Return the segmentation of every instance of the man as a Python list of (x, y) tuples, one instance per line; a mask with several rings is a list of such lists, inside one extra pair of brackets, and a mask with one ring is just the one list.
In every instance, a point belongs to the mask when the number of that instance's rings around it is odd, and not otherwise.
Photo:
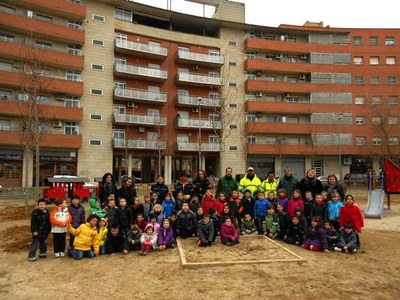
[(237, 184), (236, 180), (232, 177), (233, 171), (231, 167), (227, 167), (225, 171), (225, 176), (221, 177), (218, 182), (216, 190), (216, 198), (218, 198), (218, 194), (221, 192), (225, 192), (226, 199), (230, 199), (232, 195), (232, 193), (235, 189), (237, 192)]
[(256, 192), (260, 190), (261, 185), (261, 181), (254, 172), (254, 168), (250, 166), (247, 170), (247, 174), (240, 180), (239, 187), (241, 193), (244, 194), (246, 190), (250, 191), (252, 196), (254, 196)]
[(287, 167), (286, 167), (284, 171), (284, 175), (281, 179), (280, 177), (279, 185), (278, 189), (282, 188), (285, 189), (288, 200), (289, 199), (293, 196), (292, 195), (293, 191), (297, 188), (298, 183), (298, 179), (293, 176), (291, 168)]
[(279, 184), (279, 182), (275, 177), (275, 176), (274, 172), (270, 171), (269, 170), (266, 180), (262, 182), (260, 190), (261, 189), (267, 196), (269, 192), (274, 192), (275, 198), (277, 197), (277, 192)]
[(185, 172), (182, 172), (180, 176), (180, 180), (174, 185), (172, 193), (175, 200), (177, 199), (178, 192), (182, 192), (186, 201), (188, 201), (191, 199), (192, 193), (193, 185), (188, 181), (187, 176)]

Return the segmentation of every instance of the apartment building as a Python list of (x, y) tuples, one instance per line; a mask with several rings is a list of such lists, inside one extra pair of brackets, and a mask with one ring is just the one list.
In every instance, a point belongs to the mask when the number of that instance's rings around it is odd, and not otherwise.
[(363, 160), (378, 166), (377, 154), (388, 153), (397, 154), (399, 113), (398, 64), (400, 29), (349, 29), (325, 27), (321, 24), (307, 23), (303, 26), (282, 25), (277, 28), (244, 24), (244, 4), (229, 1), (195, 0), (191, 1), (217, 6), (214, 18), (197, 17), (123, 0), (76, 1), (54, 0), (2, 0), (0, 6), (0, 184), (7, 186), (21, 186), (24, 182), (23, 166), (29, 165), (28, 184), (34, 181), (34, 154), (23, 150), (21, 136), (26, 96), (22, 87), (28, 58), (34, 54), (40, 58), (40, 74), (44, 82), (37, 97), (41, 110), (40, 179), (57, 174), (70, 174), (94, 178), (112, 170), (117, 178), (133, 174), (150, 183), (159, 172), (165, 174), (167, 183), (172, 183), (181, 170), (193, 174), (199, 167), (219, 177), (227, 166), (233, 167), (235, 173), (243, 173), (247, 165), (252, 165), (261, 178), (271, 169), (280, 175), (286, 166), (291, 166), (299, 178), (310, 165), (320, 174), (349, 172), (350, 164)]

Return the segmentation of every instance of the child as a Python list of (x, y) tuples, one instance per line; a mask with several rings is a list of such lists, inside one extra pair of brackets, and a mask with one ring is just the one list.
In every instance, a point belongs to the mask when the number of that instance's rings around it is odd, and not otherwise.
[(128, 230), (129, 230), (131, 225), (133, 221), (131, 208), (127, 206), (127, 202), (125, 198), (120, 198), (119, 201), (119, 209), (117, 209), (115, 217), (116, 221), (115, 223), (119, 225), (119, 230), (125, 235)]
[(196, 194), (195, 193), (192, 197), (192, 198), (189, 204), (189, 209), (194, 212), (197, 212), (199, 207), (200, 207), (199, 196)]
[(107, 238), (108, 232), (108, 223), (106, 219), (105, 218), (101, 218), (98, 223), (99, 229), (98, 237), (99, 241), (99, 254), (102, 255), (106, 254), (106, 248), (105, 246)]
[(212, 195), (211, 189), (206, 189), (206, 191), (202, 201), (201, 202), (201, 206), (203, 209), (204, 214), (209, 214), (210, 212), (209, 213), (210, 208), (214, 208), (215, 206), (215, 200), (213, 196)]
[(263, 225), (263, 229), (264, 235), (271, 239), (275, 239), (278, 236), (279, 232), (279, 219), (277, 215), (275, 213), (274, 206), (270, 205), (272, 206), (268, 206), (267, 210), (267, 214), (265, 219), (265, 223)]
[(163, 224), (159, 231), (157, 245), (158, 243), (158, 248), (161, 252), (167, 248), (174, 248), (174, 244), (175, 242), (173, 228), (171, 228), (169, 219), (164, 219)]
[(175, 240), (178, 236), (177, 227), (177, 217), (175, 213), (174, 213), (170, 216), (169, 220), (170, 218), (170, 226), (173, 230)]
[(336, 246), (336, 245), (339, 240), (339, 233), (333, 227), (333, 225), (331, 221), (326, 221), (324, 225), (327, 231), (327, 236), (329, 249), (333, 251)]
[[(68, 210), (72, 218), (71, 224), (74, 229), (76, 229), (81, 225), (86, 223), (85, 220), (85, 209), (80, 203), (80, 198), (78, 195), (74, 195), (71, 199), (71, 203), (68, 207)], [(70, 235), (69, 242), (68, 255), (72, 257), (72, 252), (73, 244), (75, 236), (74, 235)]]
[(336, 231), (339, 231), (340, 225), (340, 221), (339, 223), (340, 218), (340, 214), (341, 208), (343, 205), (342, 201), (340, 201), (340, 197), (339, 193), (333, 193), (332, 196), (332, 202), (331, 200), (328, 206), (328, 216), (329, 220), (333, 225)]
[(270, 205), (274, 206), (276, 205), (275, 192), (271, 191), (267, 193), (269, 194), (268, 195), (267, 200), (272, 204)]
[(204, 215), (203, 208), (201, 207), (200, 206), (197, 210), (196, 215), (195, 213), (196, 222), (198, 223), (203, 219)]
[(132, 216), (132, 220), (136, 220), (137, 219), (137, 215), (140, 211), (140, 201), (138, 197), (134, 197), (133, 200), (133, 205), (131, 206)]
[(32, 241), (31, 245), (29, 249), (28, 257), (28, 261), (32, 262), (36, 261), (36, 252), (39, 245), (39, 257), (44, 259), (47, 255), (47, 238), (51, 230), (50, 216), (49, 212), (46, 208), (46, 199), (39, 199), (37, 202), (37, 208), (32, 212), (31, 221), (31, 225)]
[(232, 218), (233, 220), (233, 217), (231, 213), (230, 212), (230, 206), (227, 204), (226, 204), (223, 209), (222, 213), (218, 215), (219, 220), (220, 224), (223, 224), (227, 218)]
[(295, 211), (297, 207), (300, 207), (303, 212), (304, 210), (304, 203), (301, 197), (301, 193), (299, 189), (298, 191), (297, 189), (293, 191), (292, 197), (289, 201), (288, 205), (287, 214), (291, 217), (293, 217), (295, 215)]
[(79, 260), (84, 257), (91, 258), (99, 254), (99, 240), (98, 236), (97, 225), (99, 218), (97, 215), (93, 214), (88, 217), (86, 224), (81, 224), (76, 230), (72, 225), (68, 225), (68, 231), (71, 235), (75, 236), (73, 247), (72, 255), (74, 259)]
[(220, 223), (218, 218), (218, 214), (215, 208), (210, 208), (209, 213), (211, 222), (213, 223), (214, 230), (213, 241), (211, 242), (215, 243), (216, 238), (220, 231), (220, 229), (221, 223)]
[(312, 206), (314, 202), (313, 195), (311, 191), (306, 191), (305, 193), (304, 206), (303, 210), (305, 218), (307, 219), (308, 225), (310, 225), (312, 217), (311, 216), (311, 212)]
[(197, 232), (196, 224), (197, 226), (197, 224), (194, 213), (191, 211), (189, 209), (188, 203), (183, 203), (182, 208), (178, 213), (177, 216), (177, 231), (180, 237), (184, 239), (195, 236)]
[(311, 219), (316, 216), (319, 216), (324, 224), (328, 219), (328, 212), (326, 204), (323, 202), (322, 195), (320, 194), (316, 194), (315, 196), (315, 200), (311, 205), (310, 215)]
[(230, 212), (234, 219), (233, 223), (238, 223), (240, 227), (241, 221), (241, 217), (240, 217), (243, 210), (243, 208), (241, 200), (239, 197), (239, 192), (237, 191), (233, 191), (232, 194), (232, 196), (229, 201)]
[(204, 247), (211, 246), (214, 239), (214, 226), (208, 214), (205, 214), (203, 219), (199, 222), (198, 229), (198, 233), (199, 239), (197, 243), (199, 247), (203, 246)]
[(148, 220), (148, 217), (151, 210), (152, 212), (154, 204), (151, 202), (151, 198), (150, 195), (145, 195), (144, 198), (144, 203), (140, 204), (139, 207), (139, 211), (142, 215), (145, 220)]
[(56, 258), (65, 256), (67, 226), (71, 223), (72, 219), (70, 214), (68, 210), (66, 200), (62, 199), (58, 199), (54, 202), (57, 206), (50, 216), (50, 221), (52, 225), (51, 233), (53, 233), (54, 251), (54, 255)]
[(158, 193), (156, 192), (152, 192), (151, 195), (151, 201), (153, 205), (154, 207), (154, 205), (159, 204), (160, 204), (161, 206), (162, 202), (158, 200)]
[(322, 191), (321, 194), (322, 198), (324, 203), (328, 205), (330, 201), (328, 201), (328, 193), (326, 191)]
[(287, 243), (301, 246), (303, 243), (303, 239), (305, 231), (305, 230), (298, 217), (297, 216), (293, 216), (291, 221), (285, 234), (283, 240)]
[(89, 213), (89, 215), (95, 214), (99, 216), (99, 218), (103, 218), (105, 217), (105, 213), (102, 211), (101, 206), (100, 200), (92, 198), (91, 197), (88, 201), (90, 206)]
[(180, 191), (177, 193), (176, 202), (176, 210), (179, 212), (181, 210), (182, 206), (183, 203), (187, 203), (186, 198), (185, 200), (184, 195), (182, 191)]
[(240, 230), (242, 235), (258, 235), (258, 230), (257, 232), (256, 226), (254, 221), (251, 217), (250, 213), (246, 213), (242, 222), (240, 226)]
[(312, 251), (322, 252), (329, 253), (328, 246), (326, 229), (323, 227), (321, 219), (319, 216), (317, 216), (312, 218), (311, 222), (311, 226), (306, 233), (304, 237), (304, 242), (303, 247)]
[(125, 236), (123, 234), (119, 229), (117, 224), (113, 224), (115, 225), (112, 225), (109, 232), (108, 233), (106, 244), (106, 251), (110, 256), (114, 256), (116, 252), (122, 252), (123, 254), (127, 254), (128, 252), (128, 247), (127, 245)]
[(259, 199), (255, 202), (254, 211), (254, 217), (257, 227), (259, 234), (263, 234), (263, 223), (264, 223), (267, 212), (267, 207), (272, 205), (269, 201), (264, 198), (264, 192), (258, 192), (257, 198)]
[(170, 217), (175, 211), (175, 202), (172, 200), (171, 195), (169, 192), (165, 195), (165, 198), (162, 203), (163, 218), (165, 219)]
[(163, 219), (162, 205), (158, 204), (155, 204), (152, 211), (150, 213), (149, 218), (149, 222), (152, 215), (155, 215), (156, 219), (157, 224), (158, 222), (159, 227), (157, 228), (153, 228), (157, 231), (158, 234), (158, 228), (162, 226), (163, 221), (164, 217)]
[(218, 198), (216, 202), (215, 203), (215, 208), (217, 211), (219, 216), (223, 211), (223, 209), (226, 204), (226, 197), (224, 192), (220, 192), (218, 195)]
[[(154, 213), (150, 213), (149, 219), (150, 219), (148, 224), (151, 224), (153, 226), (153, 230), (154, 230), (156, 234), (158, 234), (161, 226), (160, 225), (158, 219), (159, 221), (160, 216), (162, 216), (162, 214), (160, 214), (157, 216), (158, 215)], [(158, 205), (160, 204), (155, 204)]]
[(345, 205), (342, 206), (340, 212), (339, 222), (341, 227), (348, 223), (352, 224), (353, 228), (356, 232), (357, 242), (357, 248), (360, 248), (360, 241), (359, 234), (357, 233), (361, 233), (362, 226), (363, 228), (364, 226), (364, 221), (363, 216), (359, 207), (354, 202), (354, 197), (351, 195), (347, 195), (345, 199)]
[(143, 213), (138, 213), (137, 216), (136, 221), (135, 219), (134, 224), (138, 225), (139, 228), (143, 233), (147, 225), (147, 221), (144, 218), (142, 214)]
[(239, 236), (234, 225), (232, 223), (231, 219), (227, 218), (221, 227), (221, 240), (223, 244), (230, 246), (234, 245), (239, 243)]
[(253, 197), (251, 196), (251, 192), (250, 190), (246, 190), (243, 197), (242, 198), (242, 206), (243, 208), (241, 217), (243, 217), (247, 214), (251, 214), (250, 215), (253, 219), (254, 215), (254, 209), (255, 201)]
[(283, 211), (286, 212), (287, 210), (289, 200), (288, 199), (286, 195), (286, 193), (285, 189), (282, 188), (278, 190), (278, 196), (276, 200), (276, 206), (278, 206), (278, 204), (281, 204), (283, 208)]
[(141, 249), (141, 244), (140, 240), (141, 238), (142, 232), (136, 224), (134, 224), (130, 227), (130, 231), (128, 231), (126, 235), (127, 243), (129, 250), (137, 250)]
[(113, 199), (109, 199), (108, 204), (108, 205), (104, 210), (106, 217), (108, 221), (108, 226), (111, 227), (114, 225), (118, 225), (117, 221), (119, 220), (116, 218), (117, 210), (118, 208), (116, 207), (115, 200)]
[(144, 232), (141, 237), (141, 252), (139, 252), (139, 255), (147, 255), (151, 249), (156, 249), (157, 247), (157, 238), (158, 238), (157, 234), (154, 230), (152, 224), (148, 224), (146, 227)]
[(297, 216), (301, 225), (302, 225), (305, 231), (309, 228), (308, 223), (305, 217), (304, 216), (302, 209), (299, 207), (297, 207), (295, 211), (295, 216)]
[(277, 217), (278, 215), (279, 223), (279, 233), (277, 238), (282, 239), (283, 239), (285, 234), (286, 234), (288, 226), (291, 221), (290, 217), (288, 216), (284, 210), (283, 204), (281, 203), (277, 203), (276, 212)]
[(355, 231), (353, 229), (353, 224), (349, 223), (346, 223), (343, 228), (340, 232), (339, 241), (334, 249), (335, 251), (348, 253), (352, 253), (356, 252), (358, 248), (357, 241), (357, 235)]

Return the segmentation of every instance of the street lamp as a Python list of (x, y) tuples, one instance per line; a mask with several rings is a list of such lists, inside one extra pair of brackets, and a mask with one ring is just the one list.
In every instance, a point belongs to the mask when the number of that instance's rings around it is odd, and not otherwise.
[(202, 162), (201, 155), (201, 106), (200, 106), (202, 99), (201, 97), (198, 97), (198, 117), (199, 118), (198, 125), (198, 131), (199, 129), (198, 136), (199, 153), (198, 162), (198, 170), (200, 170), (202, 165), (201, 162)]
[(339, 180), (342, 180), (342, 160), (341, 155), (342, 157), (341, 145), (341, 141), (340, 126), (340, 122), (343, 118), (343, 114), (335, 114), (336, 118), (337, 118), (338, 136), (338, 152), (339, 162), (338, 160), (339, 166)]

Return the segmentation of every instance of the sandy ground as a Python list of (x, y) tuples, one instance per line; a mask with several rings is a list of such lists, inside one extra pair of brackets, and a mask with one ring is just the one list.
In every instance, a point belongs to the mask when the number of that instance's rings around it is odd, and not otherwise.
[[(302, 262), (282, 262), (189, 268), (182, 268), (178, 249), (152, 253), (145, 257), (133, 252), (126, 255), (104, 256), (76, 261), (69, 258), (55, 258), (51, 255), (34, 263), (27, 262), (27, 252), (30, 242), (29, 219), (24, 216), (21, 201), (0, 200), (0, 299), (33, 299), (57, 297), (57, 299), (97, 299), (104, 298), (117, 299), (121, 298), (156, 299), (219, 299), (226, 298), (259, 299), (263, 298), (292, 299), (400, 299), (400, 255), (398, 238), (400, 229), (400, 196), (393, 196), (392, 201), (392, 210), (386, 211), (383, 219), (367, 219), (365, 227), (361, 236), (362, 250), (354, 254), (331, 253), (327, 254), (311, 252), (295, 246), (283, 245), (306, 260)], [(264, 243), (260, 246), (256, 243), (242, 239), (241, 243), (229, 249), (220, 245), (204, 249), (207, 253), (199, 253), (197, 248), (186, 241), (184, 243), (188, 257), (197, 262), (196, 253), (211, 261), (229, 261), (246, 258), (251, 251), (257, 259), (264, 260), (273, 257), (287, 257), (283, 250)], [(366, 206), (366, 191), (359, 188), (349, 190), (354, 196), (362, 209)], [(50, 239), (48, 253), (52, 254), (52, 243)]]

